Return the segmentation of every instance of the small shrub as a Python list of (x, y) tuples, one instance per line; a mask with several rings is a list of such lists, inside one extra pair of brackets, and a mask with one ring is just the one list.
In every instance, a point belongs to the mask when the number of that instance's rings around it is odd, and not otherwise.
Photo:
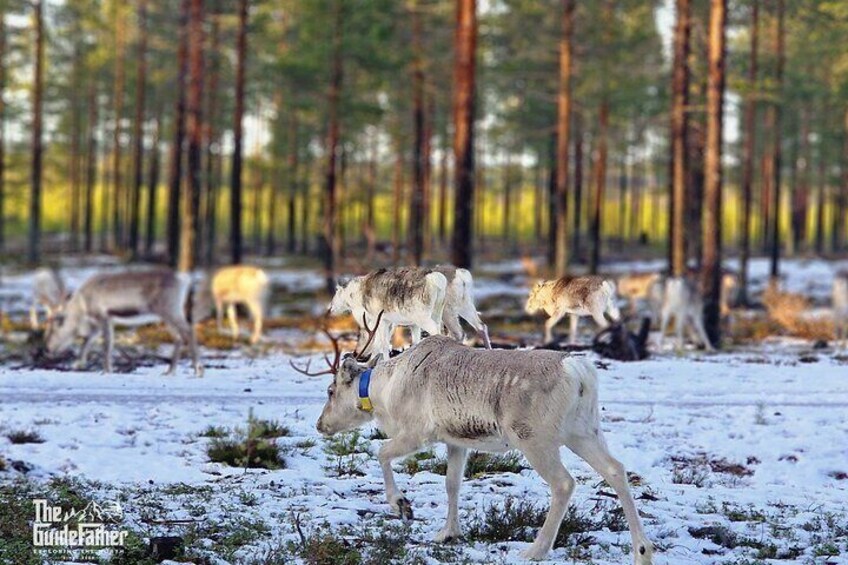
[(255, 419), (251, 410), (248, 417), (248, 426), (246, 431), (237, 428), (222, 434), (222, 428), (207, 428), (207, 432), (213, 431), (212, 440), (207, 449), (207, 454), (211, 461), (223, 463), (234, 467), (253, 468), (263, 468), (271, 470), (285, 468), (285, 461), (282, 459), (280, 449), (272, 440), (289, 434), (289, 430), (275, 421)]
[(710, 525), (701, 527), (691, 527), (687, 530), (692, 537), (700, 539), (708, 539), (717, 545), (729, 549), (733, 549), (739, 545), (738, 539), (735, 533), (728, 528), (722, 525)]
[(418, 452), (406, 458), (401, 464), (401, 472), (412, 475), (424, 471), (430, 471), (434, 465), (438, 460), (435, 454), (431, 449), (426, 451)]
[(516, 500), (512, 498), (507, 498), (502, 506), (492, 504), (485, 509), (482, 517), (478, 515), (474, 517), (467, 531), (466, 536), (470, 540), (488, 542), (519, 541), (526, 542), (532, 541), (536, 529), (538, 529), (544, 521), (546, 512), (538, 508), (531, 502), (524, 500)]
[(215, 438), (222, 438), (227, 436), (230, 432), (228, 429), (221, 426), (217, 426), (209, 425), (205, 430), (200, 433), (200, 437)]
[(334, 472), (337, 477), (346, 476), (364, 476), (361, 466), (371, 453), (368, 441), (363, 438), (358, 430), (337, 434), (330, 438), (325, 440), (324, 451), (334, 460), (334, 464), (325, 468), (329, 471)]
[(6, 436), (12, 444), (31, 444), (35, 443), (39, 444), (45, 442), (45, 438), (44, 440), (36, 430), (18, 430), (7, 433)]
[(524, 464), (523, 457), (517, 452), (512, 452), (504, 454), (491, 454), (480, 452), (472, 452), (468, 458), (466, 465), (465, 474), (465, 478), (473, 478), (488, 474), (505, 473), (518, 473), (529, 468)]
[(373, 440), (385, 440), (389, 438), (383, 431), (378, 428), (373, 428), (370, 434), (368, 435), (368, 439)]

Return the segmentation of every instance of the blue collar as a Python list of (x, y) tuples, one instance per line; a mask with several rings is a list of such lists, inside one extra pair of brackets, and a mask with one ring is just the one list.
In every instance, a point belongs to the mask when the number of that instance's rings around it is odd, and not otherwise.
[(360, 375), (359, 388), (359, 398), (358, 407), (362, 410), (369, 412), (373, 411), (373, 407), (369, 395), (369, 388), (372, 369), (368, 368)]

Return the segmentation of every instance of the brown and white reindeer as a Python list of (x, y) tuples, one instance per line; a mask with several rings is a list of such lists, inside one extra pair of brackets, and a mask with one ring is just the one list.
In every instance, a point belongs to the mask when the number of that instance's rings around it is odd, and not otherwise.
[(414, 267), (407, 268), (381, 269), (362, 276), (355, 277), (346, 283), (338, 285), (328, 311), (335, 316), (349, 312), (360, 326), (360, 342), (366, 325), (373, 326), (379, 313), (384, 312), (383, 321), (368, 353), (372, 351), (387, 356), (391, 350), (391, 331), (396, 326), (412, 326), (413, 342), (418, 342), (422, 329), (432, 336), (442, 334), (443, 320), (448, 284), (446, 277), (441, 273)]
[(703, 323), (703, 300), (696, 283), (693, 279), (686, 277), (671, 277), (665, 281), (661, 316), (659, 346), (661, 348), (663, 344), (668, 324), (671, 318), (674, 318), (678, 350), (683, 348), (683, 335), (685, 329), (693, 333), (709, 352), (714, 349), (706, 333)]
[(245, 305), (253, 322), (253, 327), (249, 343), (254, 344), (258, 342), (262, 333), (264, 312), (268, 301), (270, 288), (268, 275), (260, 268), (248, 265), (233, 265), (219, 269), (214, 275), (211, 282), (211, 291), (215, 305), (218, 330), (221, 331), (224, 312), (225, 308), (233, 339), (237, 339), (239, 332), (236, 309), (237, 304)]
[(164, 269), (101, 274), (92, 277), (73, 293), (66, 305), (63, 318), (47, 335), (47, 350), (53, 354), (68, 350), (78, 336), (85, 339), (78, 361), (78, 366), (85, 366), (88, 354), (98, 330), (102, 331), (104, 342), (104, 372), (112, 372), (112, 355), (115, 319), (135, 318), (141, 316), (156, 316), (163, 322), (176, 339), (173, 354), (168, 374), (175, 370), (183, 345), (189, 344), (195, 374), (202, 375), (202, 368), (199, 362), (195, 333), (186, 318), (184, 309), (192, 281), (189, 275)]
[(551, 550), (576, 483), (560, 460), (560, 447), (565, 445), (592, 466), (617, 493), (630, 529), (635, 565), (651, 565), (653, 546), (645, 535), (628, 485), (625, 467), (610, 454), (600, 426), (597, 373), (590, 361), (555, 351), (539, 350), (514, 351), (473, 349), (445, 336), (430, 336), (391, 360), (374, 355), (366, 366), (355, 355), (342, 359), (336, 343), (336, 359), (324, 373), (333, 375), (325, 405), (316, 426), (319, 432), (328, 435), (350, 430), (374, 420), (389, 437), (378, 451), (389, 505), (406, 520), (413, 517), (412, 505), (396, 484), (391, 462), (437, 443), (446, 443), (448, 455), (446, 482), (448, 502), (446, 523), (435, 538), (438, 543), (461, 537), (458, 506), (460, 486), (469, 449), (497, 452), (519, 449), (552, 490), (549, 513), (534, 542), (522, 553), (526, 559), (544, 559)]
[(660, 295), (663, 282), (663, 278), (660, 273), (644, 272), (639, 273), (635, 273), (619, 276), (617, 283), (617, 290), (619, 296), (628, 300), (630, 307), (631, 313), (635, 313), (640, 304), (647, 303), (651, 310), (654, 311), (655, 296), (659, 287)]
[(69, 296), (63, 280), (57, 270), (50, 268), (41, 268), (34, 272), (33, 281), (33, 301), (30, 311), (30, 326), (34, 330), (39, 328), (38, 307), (42, 307), (46, 313), (45, 327), (49, 328), (52, 324), (55, 317), (60, 313)]
[(619, 321), (621, 316), (616, 301), (615, 284), (601, 276), (587, 275), (588, 276), (564, 277), (556, 280), (538, 281), (531, 290), (524, 310), (529, 314), (542, 310), (550, 317), (545, 324), (545, 342), (553, 341), (553, 327), (567, 314), (571, 315), (570, 333), (569, 338), (572, 343), (576, 341), (579, 316), (591, 316), (602, 329), (610, 325), (608, 320)]
[(848, 272), (844, 272), (837, 275), (834, 280), (832, 292), (832, 305), (834, 313), (834, 323), (836, 344), (838, 346), (841, 340), (843, 347), (848, 347)]

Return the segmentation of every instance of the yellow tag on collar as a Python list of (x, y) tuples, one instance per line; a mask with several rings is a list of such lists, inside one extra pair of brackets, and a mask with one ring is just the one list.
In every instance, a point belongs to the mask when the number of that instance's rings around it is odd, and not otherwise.
[(359, 408), (364, 411), (369, 412), (373, 411), (373, 407), (370, 398), (366, 397), (359, 399)]

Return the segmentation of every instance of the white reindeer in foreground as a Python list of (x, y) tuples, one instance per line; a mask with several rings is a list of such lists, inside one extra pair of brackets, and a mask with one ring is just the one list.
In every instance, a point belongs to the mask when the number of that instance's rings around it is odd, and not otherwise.
[(553, 327), (567, 314), (571, 315), (570, 333), (569, 338), (572, 343), (576, 342), (578, 321), (580, 316), (591, 316), (601, 328), (606, 328), (609, 324), (607, 317), (613, 321), (620, 321), (620, 312), (616, 303), (615, 285), (601, 276), (590, 275), (588, 276), (566, 277), (555, 280), (538, 281), (531, 291), (524, 310), (531, 315), (540, 310), (544, 311), (549, 317), (545, 324), (545, 343), (553, 342)]
[(691, 279), (684, 277), (673, 277), (668, 279), (665, 284), (661, 314), (659, 347), (662, 347), (670, 318), (674, 318), (678, 349), (683, 349), (683, 333), (685, 328), (693, 330), (706, 349), (710, 352), (714, 349), (706, 333), (703, 323), (703, 301), (696, 284)]
[(621, 502), (631, 534), (635, 565), (651, 565), (653, 546), (644, 534), (622, 464), (610, 455), (600, 426), (597, 373), (588, 360), (553, 351), (537, 350), (517, 351), (473, 349), (444, 336), (430, 336), (389, 361), (375, 355), (367, 365), (360, 364), (356, 354), (341, 361), (337, 342), (335, 360), (326, 374), (334, 375), (326, 403), (316, 426), (325, 436), (353, 429), (373, 420), (389, 436), (378, 451), (389, 505), (405, 519), (412, 519), (412, 505), (395, 483), (391, 462), (440, 442), (446, 444), (448, 456), (446, 487), (448, 500), (447, 519), (435, 541), (442, 542), (460, 537), (458, 502), (460, 486), (469, 449), (497, 452), (519, 449), (552, 490), (549, 513), (533, 544), (521, 554), (528, 559), (544, 559), (552, 547), (576, 483), (560, 460), (560, 446), (565, 445), (592, 466), (613, 489)]
[(349, 312), (360, 326), (360, 341), (366, 326), (374, 327), (378, 314), (384, 313), (383, 321), (373, 342), (373, 352), (388, 356), (391, 349), (391, 331), (394, 326), (412, 326), (413, 343), (418, 343), (422, 329), (431, 335), (440, 335), (442, 330), (448, 282), (443, 273), (433, 272), (422, 273), (418, 267), (391, 269), (381, 269), (363, 276), (356, 277), (344, 284), (338, 286), (329, 307), (329, 312), (335, 316)]
[(45, 309), (46, 313), (45, 327), (49, 328), (52, 324), (54, 319), (61, 311), (69, 296), (63, 280), (56, 270), (49, 268), (40, 268), (33, 275), (33, 301), (30, 311), (30, 326), (34, 330), (39, 328), (38, 311), (39, 306)]
[(835, 338), (837, 346), (841, 340), (843, 347), (848, 347), (848, 273), (844, 273), (836, 276), (834, 280), (832, 292), (832, 305), (834, 313), (834, 318)]
[(219, 269), (214, 275), (211, 282), (211, 291), (215, 305), (218, 331), (222, 330), (223, 315), (225, 307), (233, 339), (237, 339), (239, 332), (236, 309), (236, 304), (244, 304), (253, 322), (253, 328), (250, 339), (251, 344), (257, 343), (261, 337), (263, 325), (263, 317), (269, 295), (269, 278), (263, 270), (257, 267), (246, 265), (234, 265)]
[(176, 339), (173, 355), (168, 373), (173, 373), (179, 360), (182, 345), (189, 344), (195, 373), (202, 374), (202, 368), (198, 360), (197, 346), (194, 330), (186, 319), (184, 310), (191, 283), (189, 275), (162, 269), (147, 271), (95, 275), (73, 293), (65, 308), (64, 319), (47, 334), (47, 350), (53, 354), (67, 350), (79, 336), (85, 339), (77, 365), (84, 366), (98, 329), (102, 330), (104, 342), (104, 372), (112, 372), (112, 354), (115, 319), (152, 315), (159, 317)]

